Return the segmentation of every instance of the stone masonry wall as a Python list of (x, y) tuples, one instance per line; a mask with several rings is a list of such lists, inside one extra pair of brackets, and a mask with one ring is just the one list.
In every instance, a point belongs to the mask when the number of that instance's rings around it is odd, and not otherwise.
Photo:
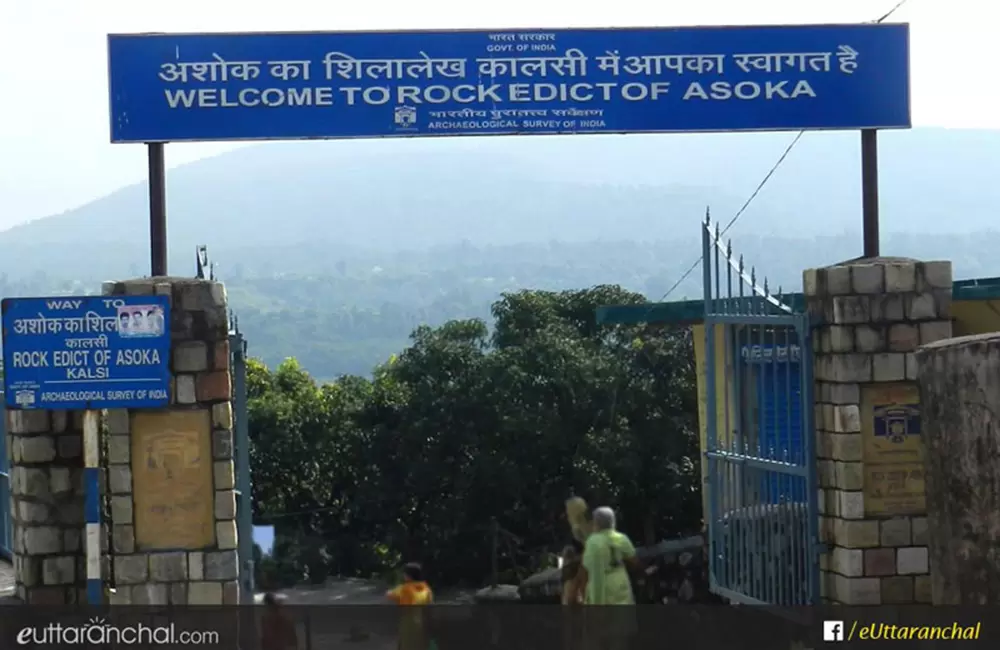
[(921, 429), (927, 446), (927, 503), (930, 526), (928, 545), (932, 566), (932, 605), (1000, 605), (1000, 565), (997, 561), (997, 550), (1000, 546), (1000, 436), (996, 421), (1000, 408), (1000, 331), (945, 340), (921, 348), (917, 353), (920, 390), (925, 405)]
[(13, 523), (13, 551), (16, 580), (16, 594), (21, 601), (30, 604), (72, 604), (86, 601), (84, 559), (82, 545), (84, 517), (82, 470), (82, 413), (8, 410), (6, 414), (10, 463), (11, 507)]
[(862, 411), (863, 394), (873, 386), (916, 386), (916, 348), (922, 344), (951, 337), (951, 262), (919, 262), (896, 258), (877, 258), (804, 271), (804, 290), (813, 325), (815, 415), (820, 493), (820, 537), (830, 551), (820, 557), (823, 602), (850, 605), (930, 603), (930, 590), (926, 511), (891, 517), (866, 515), (866, 489), (864, 418), (873, 415)]
[(138, 550), (133, 487), (133, 470), (142, 459), (133, 457), (133, 426), (136, 414), (127, 410), (107, 411), (106, 426), (109, 462), (106, 487), (111, 493), (111, 539), (110, 558), (113, 563), (115, 591), (111, 597), (112, 604), (181, 604), (204, 605), (238, 604), (239, 565), (237, 551), (236, 501), (233, 459), (233, 428), (226, 292), (222, 283), (184, 278), (156, 278), (104, 284), (104, 295), (171, 295), (172, 372), (170, 413), (200, 411), (210, 413), (212, 462), (214, 491), (203, 496), (214, 504), (214, 542), (207, 547), (156, 551)]

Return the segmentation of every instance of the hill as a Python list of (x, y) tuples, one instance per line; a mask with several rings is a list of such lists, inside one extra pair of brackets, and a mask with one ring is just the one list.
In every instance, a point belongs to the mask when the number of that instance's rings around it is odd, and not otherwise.
[[(477, 245), (557, 241), (693, 239), (706, 204), (721, 214), (733, 214), (789, 142), (790, 134), (778, 134), (500, 138), (273, 143), (253, 146), (172, 170), (168, 179), (169, 228), (174, 259), (189, 259), (192, 246), (205, 243), (220, 253), (260, 250), (263, 262), (281, 256), (287, 273), (313, 267), (328, 247), (379, 250), (419, 249), (466, 240)], [(992, 227), (1000, 200), (999, 132), (931, 129), (882, 133), (880, 159), (884, 230), (931, 233), (969, 232)], [(755, 204), (752, 222), (741, 231), (765, 234), (834, 234), (859, 230), (860, 179), (857, 133), (808, 133)], [(67, 247), (84, 268), (96, 260), (81, 260), (79, 253), (98, 248), (106, 259), (109, 245), (116, 247), (105, 272), (125, 274), (132, 263), (144, 268), (147, 255), (146, 189), (140, 183), (58, 216), (37, 220), (0, 233), (0, 255), (13, 254), (31, 270), (51, 268), (52, 260), (34, 253)], [(315, 250), (290, 256), (284, 248), (310, 243)]]
[[(253, 146), (172, 170), (167, 181), (172, 273), (191, 273), (196, 244), (208, 244), (254, 352), (272, 364), (294, 354), (319, 377), (364, 372), (402, 345), (414, 324), (485, 315), (501, 291), (525, 288), (559, 289), (614, 282), (658, 299), (700, 254), (698, 227), (707, 205), (725, 221), (739, 208), (790, 141), (791, 134), (617, 136), (279, 143)], [(1000, 132), (918, 129), (882, 134), (880, 150), (883, 253), (955, 260), (958, 276), (1000, 275), (995, 253), (1000, 237), (991, 233), (1000, 204)], [(732, 232), (738, 249), (780, 285), (797, 288), (802, 268), (846, 259), (860, 254), (860, 182), (858, 136), (854, 133), (808, 133)], [(102, 280), (143, 275), (149, 266), (146, 186), (135, 185), (66, 213), (0, 231), (0, 258), (6, 262), (0, 284), (2, 295), (93, 292)], [(671, 298), (701, 295), (696, 272)]]

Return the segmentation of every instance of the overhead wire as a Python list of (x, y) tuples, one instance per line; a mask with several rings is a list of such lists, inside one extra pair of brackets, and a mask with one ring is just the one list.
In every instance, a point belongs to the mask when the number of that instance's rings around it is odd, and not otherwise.
[[(794, 137), (749, 196), (740, 208), (719, 233), (719, 238), (728, 232), (744, 214), (805, 134), (806, 130), (800, 130)], [(645, 313), (634, 323), (640, 325), (646, 322), (649, 317), (660, 303), (664, 302), (698, 267), (704, 260), (703, 252), (669, 289), (657, 301), (650, 303)], [(907, 4), (909, 0), (899, 0), (895, 5), (879, 18), (867, 22), (878, 24), (886, 20)], [(613, 424), (617, 407), (618, 394), (621, 387), (621, 379), (618, 380), (612, 394), (609, 422)], [(600, 412), (595, 417), (594, 427), (596, 427)]]
[(906, 4), (910, 0), (900, 0), (896, 5), (892, 7), (889, 11), (880, 18), (872, 22), (881, 23), (891, 16), (899, 9)]
[[(740, 218), (760, 193), (764, 187), (791, 152), (805, 133), (804, 129), (798, 132), (754, 190), (749, 197), (721, 231), (718, 236), (724, 236)], [(690, 275), (701, 263), (703, 259), (703, 254), (691, 265), (657, 302), (662, 302), (674, 292)]]
[[(720, 237), (728, 232), (742, 216), (750, 205), (756, 198), (777, 170), (784, 162), (794, 148), (805, 134), (806, 130), (800, 130), (792, 140), (744, 203), (726, 225), (719, 233)], [(693, 263), (657, 302), (662, 302), (674, 292), (701, 264), (704, 257), (700, 256)], [(906, 4), (910, 0), (900, 0), (893, 7), (879, 18), (869, 22), (874, 24), (882, 23)], [(650, 306), (650, 314), (656, 306)]]

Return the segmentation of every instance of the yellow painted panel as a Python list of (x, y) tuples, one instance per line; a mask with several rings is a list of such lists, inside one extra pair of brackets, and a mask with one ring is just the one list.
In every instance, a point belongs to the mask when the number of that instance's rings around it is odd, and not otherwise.
[(861, 420), (864, 449), (864, 499), (866, 515), (889, 516), (926, 513), (926, 503), (923, 462), (924, 446), (920, 430), (919, 390), (914, 382), (888, 384), (872, 384), (863, 386), (861, 398)]
[(870, 516), (918, 515), (926, 513), (926, 500), (923, 463), (900, 463), (881, 465), (865, 465), (865, 515)]
[(692, 325), (693, 346), (696, 364), (696, 380), (698, 404), (698, 414), (700, 462), (702, 485), (703, 507), (703, 517), (709, 512), (708, 505), (707, 460), (704, 455), (707, 445), (706, 421), (707, 385), (705, 369), (705, 326), (702, 324)]
[(136, 545), (141, 550), (193, 550), (211, 546), (215, 544), (213, 467), (211, 447), (211, 416), (208, 410), (166, 411), (136, 413), (132, 419), (132, 462)]
[(1000, 331), (1000, 301), (976, 300), (972, 301), (957, 301), (952, 303), (953, 332), (954, 336), (962, 336)]
[[(696, 362), (699, 434), (700, 444), (703, 505), (703, 512), (707, 514), (709, 500), (708, 463), (704, 453), (707, 449), (707, 385), (705, 337), (705, 324), (692, 325), (692, 332)], [(720, 443), (724, 443), (728, 438), (728, 433), (736, 427), (733, 421), (735, 414), (733, 389), (729, 380), (732, 374), (732, 368), (727, 368), (727, 363), (724, 330), (723, 325), (716, 325), (715, 330), (715, 338), (716, 370), (715, 374), (717, 406), (716, 415), (717, 429), (721, 432)], [(730, 408), (726, 410), (726, 397), (728, 397)]]

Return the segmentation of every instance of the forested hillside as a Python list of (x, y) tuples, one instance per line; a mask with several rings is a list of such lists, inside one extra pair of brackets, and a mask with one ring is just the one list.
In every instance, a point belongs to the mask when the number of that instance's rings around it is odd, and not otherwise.
[[(526, 244), (503, 246), (445, 245), (424, 252), (392, 253), (329, 252), (327, 262), (333, 269), (325, 273), (262, 271), (259, 255), (231, 258), (214, 255), (220, 280), (227, 284), (231, 306), (249, 343), (251, 353), (272, 367), (293, 356), (318, 379), (327, 380), (342, 374), (369, 375), (372, 369), (406, 346), (410, 332), (420, 324), (439, 325), (450, 319), (489, 318), (491, 304), (504, 292), (529, 288), (557, 290), (615, 283), (657, 301), (700, 256), (697, 223), (689, 237), (682, 241), (644, 242), (640, 241)], [(777, 287), (798, 291), (803, 268), (845, 260), (859, 255), (860, 238), (853, 235), (810, 238), (755, 238), (744, 232), (733, 241), (738, 251)], [(943, 236), (888, 234), (883, 239), (883, 253), (928, 259), (953, 259), (956, 279), (999, 275), (1000, 233), (982, 234)], [(13, 264), (0, 277), (0, 295), (23, 296), (99, 291), (102, 276), (73, 281), (43, 271), (21, 275)], [(700, 267), (678, 287), (669, 299), (701, 298)], [(194, 250), (186, 265), (176, 273), (194, 275)], [(309, 264), (306, 247), (288, 265)]]
[[(328, 380), (345, 373), (363, 375), (403, 347), (414, 326), (489, 315), (489, 306), (506, 290), (579, 288), (612, 283), (658, 301), (700, 256), (699, 228), (707, 207), (724, 224), (734, 215), (790, 141), (790, 134), (562, 137), (282, 143), (253, 146), (171, 170), (168, 176), (168, 226), (171, 274), (193, 275), (195, 246), (207, 245), (253, 353), (272, 367), (294, 355), (315, 377)], [(1000, 235), (995, 232), (1000, 206), (1000, 132), (916, 129), (879, 135), (883, 254), (954, 260), (957, 278), (1000, 275)], [(732, 229), (736, 250), (776, 285), (795, 291), (804, 268), (853, 258), (861, 253), (859, 145), (855, 133), (811, 133), (804, 138)], [(96, 293), (102, 281), (140, 276), (148, 272), (147, 188), (139, 183), (76, 209), (0, 232), (0, 296)], [(701, 296), (697, 269), (669, 298)]]

